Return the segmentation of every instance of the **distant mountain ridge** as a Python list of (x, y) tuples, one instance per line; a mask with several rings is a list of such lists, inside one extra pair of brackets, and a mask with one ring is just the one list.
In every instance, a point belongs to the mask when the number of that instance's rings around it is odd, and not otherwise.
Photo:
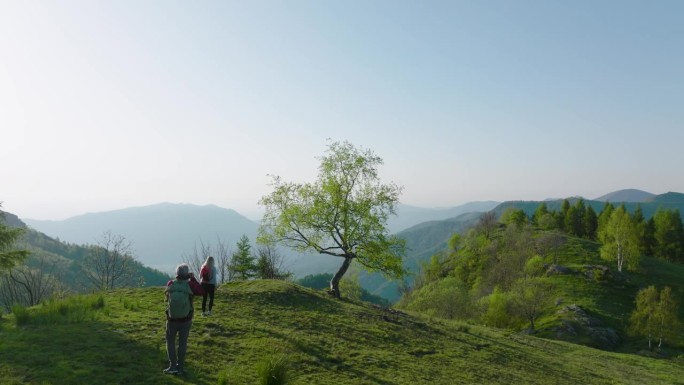
[(656, 194), (636, 189), (625, 189), (617, 191), (602, 196), (594, 199), (593, 200), (597, 201), (617, 203), (624, 202), (646, 202), (656, 197)]
[[(132, 241), (136, 257), (144, 264), (165, 271), (170, 271), (181, 260), (181, 256), (189, 254), (194, 250), (195, 244), (201, 241), (215, 245), (219, 238), (232, 248), (242, 235), (247, 235), (253, 242), (257, 235), (258, 223), (247, 218), (233, 210), (211, 205), (202, 206), (191, 204), (160, 203), (153, 205), (102, 212), (85, 214), (58, 221), (24, 219), (25, 223), (31, 227), (46, 234), (74, 244), (95, 244), (106, 230)], [(395, 233), (426, 221), (447, 219), (471, 211), (488, 211), (499, 203), (498, 202), (474, 202), (456, 207), (440, 209), (428, 209), (405, 205), (399, 205), (397, 216), (391, 216), (388, 222), (390, 232)], [(338, 260), (317, 256), (313, 258), (291, 255), (289, 266), (296, 274), (300, 272), (304, 274), (317, 273), (311, 268), (336, 269)]]
[(212, 205), (201, 206), (189, 204), (160, 203), (155, 205), (129, 208), (119, 210), (86, 214), (59, 221), (45, 221), (25, 219), (26, 224), (39, 231), (67, 242), (78, 244), (95, 244), (106, 230), (122, 236), (131, 241), (136, 256), (143, 264), (157, 268), (163, 271), (170, 271), (181, 260), (181, 256), (191, 253), (200, 241), (216, 245), (218, 238), (230, 245), (234, 245), (241, 236), (246, 235), (252, 239), (256, 236), (258, 224), (232, 210)]
[[(61, 221), (50, 221), (24, 220), (29, 226), (50, 236), (75, 244), (95, 244), (105, 230), (122, 235), (132, 242), (136, 257), (144, 264), (166, 272), (171, 271), (175, 265), (181, 261), (181, 256), (189, 254), (200, 241), (216, 244), (219, 239), (233, 249), (240, 236), (247, 235), (253, 243), (257, 233), (258, 224), (233, 210), (211, 205), (200, 206), (191, 204), (160, 203), (155, 205), (82, 215)], [(486, 201), (470, 203), (452, 208), (430, 209), (406, 205), (399, 205), (396, 216), (391, 216), (388, 221), (389, 231), (406, 239), (409, 250), (405, 263), (408, 268), (417, 269), (420, 263), (444, 248), (449, 237), (455, 232), (461, 233), (477, 221), (481, 213), (491, 211), (500, 214), (508, 207), (521, 208), (530, 216), (542, 201), (511, 201), (501, 202)], [(627, 209), (632, 212), (638, 203), (648, 219), (660, 207), (684, 211), (684, 194), (673, 192), (657, 195), (638, 190), (621, 190), (602, 196), (603, 200), (585, 200), (585, 204), (590, 205), (599, 213), (607, 200), (619, 205), (624, 202)], [(323, 255), (304, 255), (294, 254), (288, 249), (284, 253), (288, 259), (285, 267), (300, 277), (307, 274), (334, 273), (341, 263), (340, 259)], [(361, 280), (365, 289), (388, 298), (396, 297), (387, 286), (386, 282), (374, 277), (368, 281)], [(543, 201), (552, 210), (559, 210), (563, 199)], [(627, 202), (637, 198), (648, 201)], [(572, 203), (578, 198), (568, 198)]]
[[(606, 203), (610, 203), (615, 206), (624, 205), (627, 211), (633, 213), (637, 206), (640, 207), (645, 218), (648, 219), (654, 215), (658, 209), (680, 210), (680, 213), (684, 212), (684, 194), (676, 192), (669, 192), (664, 194), (649, 196), (645, 194), (641, 194), (645, 200), (641, 201), (627, 201), (620, 199), (626, 197), (635, 195), (623, 194), (618, 192), (609, 194), (602, 197), (613, 197), (608, 200), (591, 200), (575, 197), (566, 199), (572, 204), (579, 199), (584, 199), (585, 205), (589, 205), (599, 214)], [(521, 209), (530, 217), (541, 203), (545, 203), (550, 210), (559, 210), (564, 199), (559, 199), (548, 201), (507, 201), (500, 204), (492, 210), (498, 215), (501, 215), (506, 209), (511, 208)]]
[(424, 208), (401, 204), (397, 207), (397, 216), (391, 216), (388, 220), (388, 227), (391, 233), (398, 233), (418, 224), (430, 221), (436, 221), (454, 218), (466, 213), (477, 212), (486, 212), (496, 207), (501, 202), (489, 201), (474, 201), (458, 206), (446, 208)]

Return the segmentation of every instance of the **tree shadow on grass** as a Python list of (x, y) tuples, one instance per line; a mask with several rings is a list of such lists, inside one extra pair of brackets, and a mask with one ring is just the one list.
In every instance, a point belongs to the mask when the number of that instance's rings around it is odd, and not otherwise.
[[(183, 383), (187, 379), (162, 373), (163, 366), (166, 362), (166, 353), (164, 340), (159, 338), (159, 333), (151, 333), (147, 336), (141, 337), (140, 333), (129, 333), (129, 331), (113, 328), (112, 324), (100, 321), (85, 321), (80, 323), (48, 325), (29, 325), (12, 328), (5, 326), (1, 333), (0, 354), (0, 368), (5, 369), (28, 384), (155, 384)], [(193, 378), (192, 371), (189, 375), (194, 383), (209, 383)]]

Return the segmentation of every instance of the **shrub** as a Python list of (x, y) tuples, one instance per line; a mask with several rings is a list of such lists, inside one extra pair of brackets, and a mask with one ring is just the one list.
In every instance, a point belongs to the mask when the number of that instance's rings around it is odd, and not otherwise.
[(30, 315), (26, 308), (24, 306), (20, 305), (14, 305), (12, 308), (12, 313), (13, 313), (15, 317), (15, 321), (17, 326), (20, 326), (28, 324), (30, 320)]
[(258, 383), (261, 385), (283, 385), (288, 384), (290, 380), (290, 376), (288, 375), (289, 363), (284, 355), (278, 355), (280, 356), (266, 358), (257, 365)]
[(18, 326), (25, 325), (29, 323), (39, 325), (78, 323), (97, 319), (99, 313), (103, 311), (105, 307), (104, 295), (80, 295), (61, 300), (48, 300), (42, 303), (42, 305), (34, 308), (30, 314), (26, 308), (19, 305), (13, 307)]
[(227, 371), (223, 370), (225, 371), (220, 371), (218, 374), (218, 380), (217, 384), (220, 385), (227, 385), (229, 384), (228, 379), (229, 379), (229, 375)]

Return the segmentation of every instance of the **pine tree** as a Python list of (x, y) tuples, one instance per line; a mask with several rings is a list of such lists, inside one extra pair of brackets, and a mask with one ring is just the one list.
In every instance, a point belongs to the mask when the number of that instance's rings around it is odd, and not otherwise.
[(4, 213), (0, 210), (0, 271), (10, 269), (23, 261), (28, 256), (29, 252), (25, 250), (18, 250), (12, 248), (21, 235), (23, 234), (24, 230), (20, 228), (10, 228), (4, 224)]
[(591, 205), (587, 205), (584, 215), (584, 221), (583, 219), (585, 236), (590, 239), (594, 240), (597, 236), (598, 222), (597, 214)]
[(251, 247), (249, 239), (246, 235), (243, 235), (237, 243), (236, 246), (236, 250), (233, 254), (230, 267), (233, 271), (235, 276), (243, 280), (249, 279), (255, 275), (257, 268), (254, 257), (251, 252)]
[(684, 230), (679, 210), (667, 210), (659, 209), (654, 216), (655, 228), (654, 239), (655, 237), (655, 256), (673, 262), (682, 261), (684, 258)]

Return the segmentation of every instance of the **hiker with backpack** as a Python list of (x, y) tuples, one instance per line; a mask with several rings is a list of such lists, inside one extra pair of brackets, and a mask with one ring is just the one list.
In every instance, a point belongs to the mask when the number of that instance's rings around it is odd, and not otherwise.
[[(214, 296), (217, 283), (217, 269), (213, 257), (209, 256), (201, 267), (200, 274), (201, 280), (200, 280), (204, 293), (202, 303), (202, 316), (208, 316), (212, 315), (212, 310), (214, 302)], [(209, 297), (209, 302), (208, 311), (206, 311), (207, 297)]]
[[(191, 272), (189, 266), (184, 263), (177, 266), (176, 271), (176, 278), (168, 282), (165, 290), (165, 294), (168, 304), (166, 312), (167, 317), (166, 328), (166, 341), (169, 367), (163, 371), (168, 374), (185, 374), (183, 365), (187, 349), (187, 341), (192, 324), (193, 312), (193, 296), (205, 295), (202, 287)], [(176, 335), (178, 335), (178, 347), (176, 350)]]

